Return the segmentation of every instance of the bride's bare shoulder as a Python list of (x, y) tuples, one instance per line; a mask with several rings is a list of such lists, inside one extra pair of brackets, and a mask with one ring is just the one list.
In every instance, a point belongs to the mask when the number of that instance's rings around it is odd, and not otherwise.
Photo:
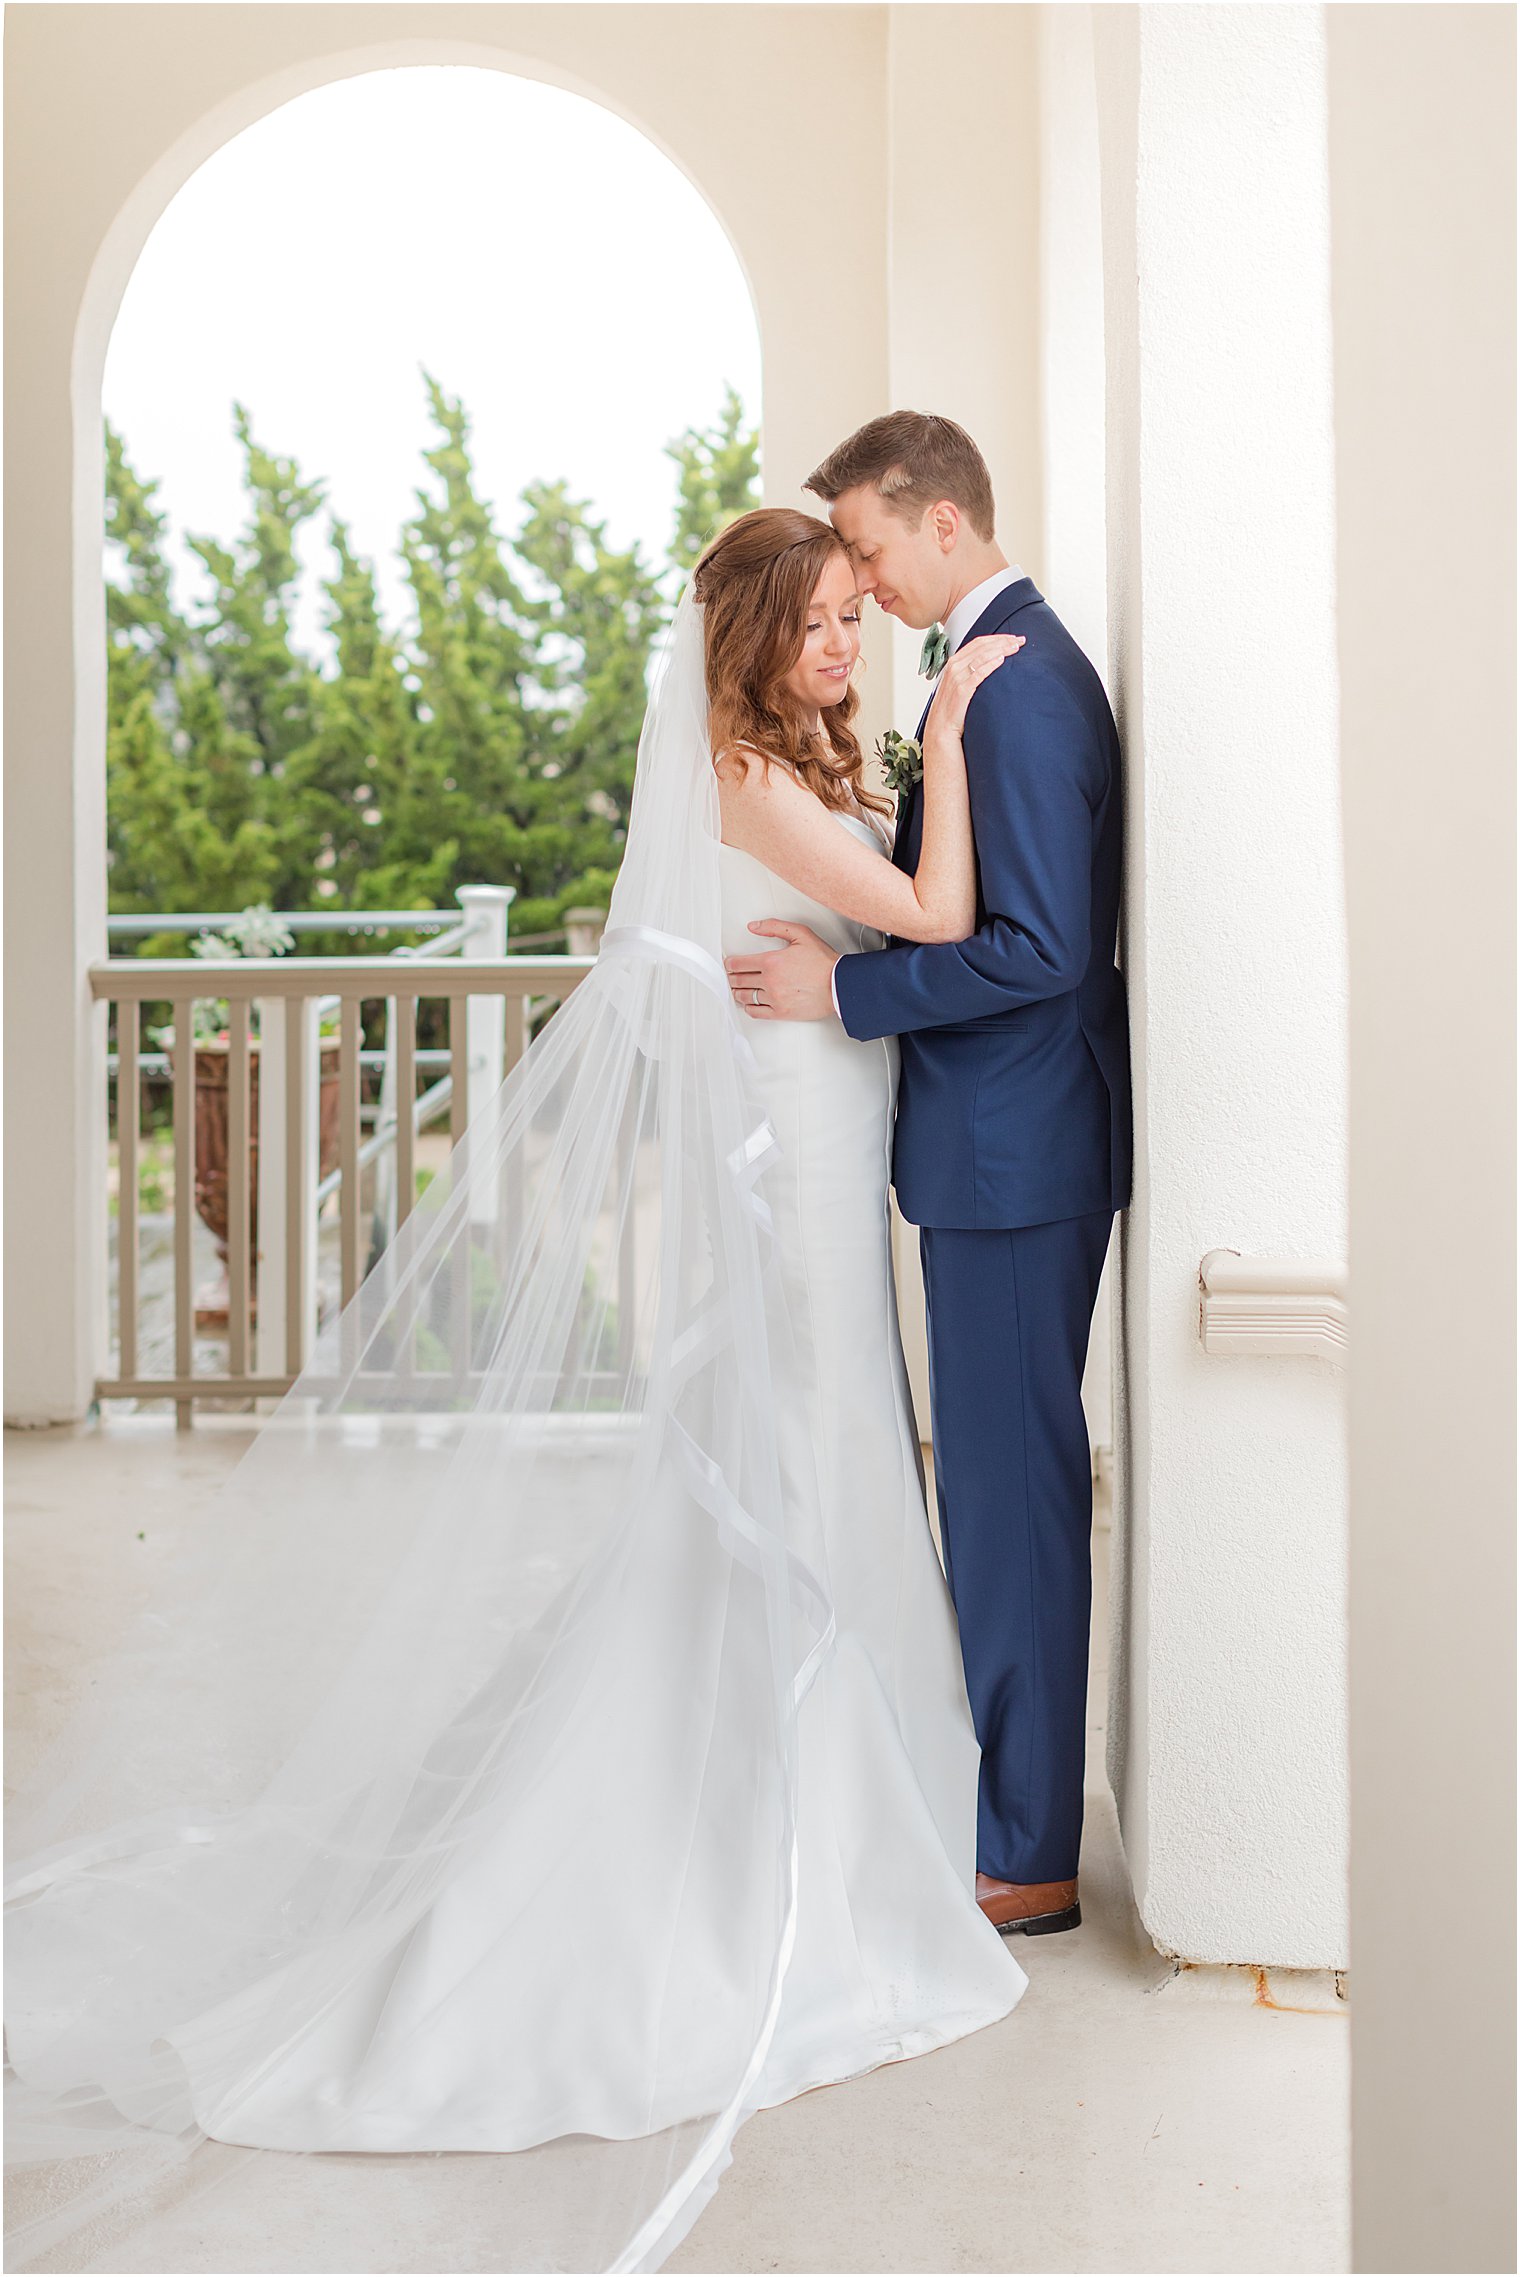
[(791, 767), (778, 754), (770, 753), (751, 743), (738, 741), (726, 746), (714, 756), (713, 765), (721, 785), (730, 791), (744, 793), (752, 797), (764, 797), (778, 778), (787, 783), (795, 783)]

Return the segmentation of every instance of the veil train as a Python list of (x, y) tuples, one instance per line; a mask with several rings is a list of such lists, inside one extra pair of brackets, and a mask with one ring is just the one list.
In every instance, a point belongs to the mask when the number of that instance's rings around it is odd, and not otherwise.
[[(304, 2268), (352, 2268), (344, 2238), (400, 2160), (416, 2203), (455, 2206), (465, 2185), (494, 2268), (657, 2269), (710, 2197), (758, 2090), (796, 1929), (797, 1710), (834, 1637), (816, 1494), (781, 1489), (776, 1417), (797, 1406), (797, 1365), (768, 1239), (765, 1169), (775, 1150), (721, 962), (717, 794), (708, 750), (701, 611), (686, 593), (641, 734), (627, 848), (598, 962), (508, 1077), (220, 1490), (12, 1808), (8, 1872), (7, 2123), (11, 2268), (141, 2268), (198, 2193), (284, 2192), (304, 2223)], [(463, 2142), (454, 2104), (438, 2139), (385, 2140), (397, 2082), (429, 2079), (472, 1983), (445, 1930), (450, 1886), (484, 1872), (495, 1906), (501, 2095)], [(325, 2080), (278, 2146), (289, 2080)], [(453, 2153), (498, 2149), (483, 2178)]]

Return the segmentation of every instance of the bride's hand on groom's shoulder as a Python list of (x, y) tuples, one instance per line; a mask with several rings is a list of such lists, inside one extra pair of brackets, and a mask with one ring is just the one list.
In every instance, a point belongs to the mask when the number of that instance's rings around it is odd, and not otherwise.
[(947, 661), (939, 677), (924, 730), (925, 755), (937, 733), (959, 739), (969, 706), (978, 687), (1026, 644), (1024, 635), (988, 634), (965, 642)]

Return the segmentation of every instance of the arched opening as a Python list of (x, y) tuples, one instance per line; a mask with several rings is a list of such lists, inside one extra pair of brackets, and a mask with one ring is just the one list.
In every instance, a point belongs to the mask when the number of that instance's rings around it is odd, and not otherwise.
[[(104, 370), (105, 412), (143, 468), (160, 478), (177, 572), (197, 570), (182, 554), (185, 527), (230, 539), (244, 501), (230, 406), (245, 403), (267, 448), (289, 454), (373, 559), (387, 605), (400, 601), (400, 564), (390, 554), (436, 431), (428, 417), (423, 369), (465, 404), (481, 486), (508, 535), (515, 501), (528, 480), (562, 480), (657, 565), (666, 543), (675, 482), (662, 444), (717, 403), (731, 380), (752, 424), (759, 404), (759, 341), (752, 299), (731, 243), (707, 201), (642, 131), (604, 106), (545, 82), (467, 64), (370, 70), (293, 97), (220, 145), (170, 199), (139, 254), (115, 315)], [(308, 593), (297, 618), (316, 630)]]
[[(364, 11), (341, 24), (289, 10), (231, 23), (217, 11), (176, 18), (173, 32), (122, 17), (99, 22), (86, 56), (71, 30), (37, 21), (14, 60), (28, 85), (16, 161), (29, 185), (28, 257), (12, 272), (11, 317), (29, 352), (13, 375), (13, 433), (27, 437), (11, 500), (13, 544), (27, 571), (12, 592), (13, 669), (7, 695), (13, 842), (28, 852), (10, 866), (12, 941), (25, 944), (9, 999), (13, 1048), (40, 1071), (50, 1104), (46, 1124), (14, 1136), (8, 1187), (20, 1201), (9, 1256), (14, 1288), (26, 1290), (26, 1331), (12, 1340), (9, 1415), (18, 1422), (72, 1421), (86, 1412), (104, 1352), (105, 1171), (102, 1102), (106, 1030), (91, 976), (107, 955), (105, 676), (101, 388), (112, 327), (138, 257), (175, 194), (225, 144), (290, 101), (337, 82), (414, 65), (473, 65), (579, 95), (634, 128), (696, 187), (717, 217), (753, 297), (764, 357), (766, 495), (787, 500), (820, 452), (880, 403), (887, 382), (879, 128), (870, 93), (879, 43), (873, 20), (853, 15), (814, 29), (804, 70), (797, 49), (748, 16), (682, 20), (682, 70), (670, 71), (641, 9), (592, 20), (581, 10), (495, 17), (466, 40), (440, 36), (423, 10)], [(837, 180), (865, 196), (849, 261), (798, 258), (809, 228), (806, 181), (754, 165), (752, 146), (734, 129), (736, 93), (798, 148), (828, 152)], [(885, 725), (884, 643), (868, 696), (868, 734)]]
[[(556, 955), (608, 896), (626, 829), (646, 667), (690, 560), (713, 528), (757, 498), (758, 333), (748, 283), (712, 208), (649, 138), (603, 105), (544, 81), (457, 62), (374, 68), (288, 97), (206, 156), (161, 212), (120, 296), (102, 372), (107, 417), (109, 878), (114, 949), (240, 948), (237, 913), (269, 909), (255, 952), (446, 946), (480, 956), (512, 944)], [(229, 1289), (210, 1261), (207, 1228), (226, 1258), (226, 1195), (199, 1168), (229, 1158), (225, 1085), (208, 1081), (228, 1045), (226, 1001), (196, 1003), (196, 1329), (225, 1334)], [(149, 1114), (140, 1174), (149, 1197), (175, 1184), (167, 1004), (138, 1039)], [(148, 1208), (139, 1374), (173, 1373), (172, 1220)], [(448, 1151), (451, 1082), (446, 1007), (430, 1006), (415, 1041), (430, 1123), (417, 1148)], [(375, 1131), (396, 1115), (386, 1015), (366, 1025), (363, 1114)], [(471, 1097), (500, 1081), (504, 1045), (490, 1046), (493, 1007), (471, 1005)], [(312, 1164), (319, 1200), (337, 1171), (336, 1090), (313, 1062), (325, 1136)], [(374, 1215), (395, 1224), (394, 1162), (374, 1162)], [(340, 1290), (335, 1192), (327, 1196), (327, 1297)], [(258, 1223), (278, 1222), (258, 1143)], [(414, 909), (438, 913), (421, 933), (380, 919)], [(190, 1372), (220, 1374), (217, 1354), (197, 1346)]]
[[(608, 358), (603, 393), (572, 385), (552, 335), (528, 349), (501, 327), (500, 360), (521, 375), (531, 365), (540, 383), (533, 412), (555, 428), (535, 440), (542, 456), (561, 463), (533, 464), (534, 450), (498, 448), (485, 487), (509, 491), (527, 479), (560, 480), (611, 515), (614, 537), (649, 544), (659, 490), (672, 488), (661, 447), (659, 401), (668, 421), (679, 396), (634, 383), (635, 368), (657, 378), (681, 369), (683, 357), (724, 341), (749, 418), (759, 419), (760, 339), (754, 294), (736, 244), (709, 197), (643, 122), (560, 70), (474, 42), (402, 41), (309, 61), (245, 88), (203, 116), (145, 173), (105, 237), (82, 298), (73, 355), (75, 493), (74, 610), (78, 638), (74, 774), (85, 813), (99, 809), (104, 775), (102, 404), (113, 339), (134, 279), (161, 224), (183, 235), (197, 201), (186, 196), (202, 173), (255, 182), (270, 135), (288, 161), (306, 139), (308, 165), (335, 105), (375, 116), (382, 90), (400, 127), (412, 89), (429, 82), (452, 80), (469, 91), (465, 129), (487, 121), (494, 89), (523, 121), (536, 109), (537, 159), (556, 149), (571, 169), (591, 155), (600, 180), (618, 186), (600, 216), (568, 194), (531, 208), (517, 232), (501, 227), (500, 244), (566, 242), (572, 255), (577, 298), (583, 311), (598, 292), (619, 294), (619, 353)], [(629, 233), (652, 205), (652, 240), (679, 215), (694, 275), (657, 257), (641, 265), (650, 321), (631, 341)], [(345, 451), (355, 474), (362, 463), (364, 422), (341, 418), (342, 383), (324, 388), (326, 419), (309, 427), (338, 491)], [(370, 537), (387, 509), (395, 521), (406, 487), (400, 454), (391, 454), (388, 500), (369, 516)], [(488, 249), (492, 217), (474, 213), (456, 233), (454, 248)], [(219, 507), (225, 535), (231, 464), (225, 456), (200, 504)], [(186, 390), (158, 384), (165, 432), (185, 422)], [(421, 378), (412, 371), (410, 443), (421, 446), (426, 423)], [(294, 353), (287, 361), (291, 411), (312, 386)], [(714, 374), (696, 379), (685, 425), (701, 419)], [(402, 407), (395, 395), (367, 412), (371, 437)], [(491, 347), (484, 328), (476, 327), (474, 367), (487, 369)], [(306, 618), (314, 615), (313, 577), (305, 564)], [(512, 291), (512, 265), (503, 263), (502, 300)], [(539, 260), (538, 284), (551, 280), (554, 267)], [(580, 453), (565, 447), (579, 422)], [(229, 406), (218, 402), (210, 414), (226, 422)], [(393, 576), (388, 597), (394, 610), (400, 586)]]

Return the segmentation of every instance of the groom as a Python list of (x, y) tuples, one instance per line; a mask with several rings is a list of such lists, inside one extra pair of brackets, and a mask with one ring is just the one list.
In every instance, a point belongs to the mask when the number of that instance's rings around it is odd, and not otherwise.
[[(1116, 727), (1098, 675), (1034, 585), (997, 547), (989, 470), (971, 437), (951, 420), (902, 411), (873, 420), (837, 448), (808, 479), (850, 552), (859, 589), (904, 624), (928, 630), (921, 669), (935, 679), (947, 656), (972, 635), (1021, 632), (1027, 645), (974, 695), (963, 732), (979, 876), (976, 930), (965, 941), (838, 956), (804, 925), (766, 921), (752, 930), (785, 938), (786, 950), (725, 959), (738, 1003), (763, 979), (772, 1016), (839, 1019), (854, 1039), (899, 1038), (900, 1070), (892, 1175), (903, 1217), (918, 1225), (927, 1299), (934, 1459), (943, 1548), (981, 1756), (977, 1900), (1003, 1932), (1045, 1933), (1077, 1926), (1091, 1584), (1091, 1468), (1080, 1383), (1113, 1213), (1130, 1198), (1131, 1116), (1126, 1001), (1115, 953), (1121, 873), (1121, 783)], [(916, 784), (900, 805), (894, 862), (911, 875), (918, 861), (923, 816)]]

